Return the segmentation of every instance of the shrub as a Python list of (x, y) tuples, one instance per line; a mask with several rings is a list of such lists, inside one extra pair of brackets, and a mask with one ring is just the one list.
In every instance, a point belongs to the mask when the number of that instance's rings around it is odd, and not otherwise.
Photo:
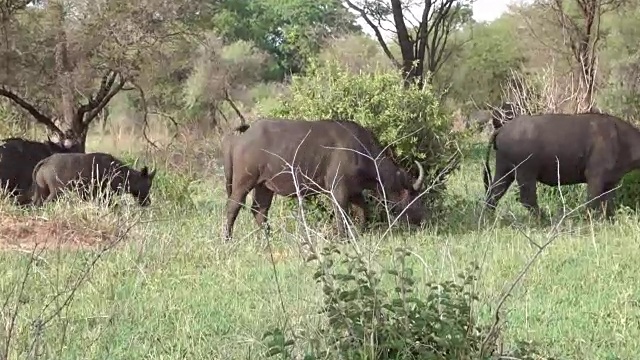
[[(478, 266), (474, 263), (465, 271), (458, 275), (460, 281), (431, 282), (426, 284), (426, 290), (420, 291), (415, 288), (416, 280), (406, 260), (411, 252), (404, 248), (398, 248), (395, 252), (399, 269), (376, 271), (373, 264), (362, 255), (331, 245), (324, 248), (318, 259), (318, 269), (314, 276), (323, 289), (324, 303), (320, 313), (324, 324), (306, 334), (293, 334), (296, 340), (290, 339), (282, 329), (276, 328), (263, 334), (267, 349), (265, 357), (279, 356), (283, 359), (374, 359), (378, 360), (395, 359), (497, 359), (499, 334), (488, 326), (479, 325), (472, 310), (478, 299), (473, 290), (476, 286)], [(535, 346), (526, 342), (517, 342), (515, 352), (521, 359), (546, 359), (535, 352)], [(392, 282), (385, 282), (388, 277)]]
[(280, 103), (267, 114), (276, 117), (313, 120), (324, 119), (347, 119), (352, 120), (372, 130), (377, 136), (383, 146), (389, 145), (394, 152), (399, 165), (417, 176), (417, 170), (413, 160), (419, 161), (425, 169), (425, 182), (431, 189), (427, 195), (433, 211), (440, 204), (447, 174), (456, 167), (452, 160), (457, 158), (456, 135), (451, 132), (452, 124), (449, 117), (443, 112), (440, 104), (430, 85), (426, 85), (421, 89), (416, 85), (404, 89), (402, 73), (395, 70), (391, 71), (378, 68), (365, 73), (354, 74), (334, 60), (311, 64), (306, 75), (293, 77), (289, 94), (281, 99)]

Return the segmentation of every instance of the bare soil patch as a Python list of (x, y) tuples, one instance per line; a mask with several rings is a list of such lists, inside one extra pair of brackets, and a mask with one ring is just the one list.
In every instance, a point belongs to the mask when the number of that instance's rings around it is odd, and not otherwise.
[(82, 223), (73, 223), (66, 219), (48, 219), (30, 216), (23, 216), (0, 212), (0, 250), (23, 250), (32, 251), (35, 246), (39, 249), (57, 249), (61, 248), (73, 250), (93, 248), (113, 240), (114, 234), (107, 231), (94, 229)]

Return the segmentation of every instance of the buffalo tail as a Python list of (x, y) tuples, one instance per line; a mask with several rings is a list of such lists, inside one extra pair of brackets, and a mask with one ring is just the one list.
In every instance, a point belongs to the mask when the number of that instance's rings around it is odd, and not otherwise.
[(37, 163), (34, 168), (32, 172), (32, 182), (30, 187), (26, 190), (24, 194), (22, 194), (22, 199), (20, 199), (21, 205), (25, 205), (32, 201), (32, 199), (37, 190), (37, 184), (36, 180), (37, 174), (42, 165), (46, 162), (47, 158), (44, 158)]
[(490, 137), (486, 152), (483, 173), (483, 177), (485, 192), (487, 192), (491, 183), (491, 176), (492, 178), (490, 167), (489, 160), (492, 147), (495, 148), (495, 140), (499, 130), (495, 130)]
[[(233, 163), (232, 158), (233, 144), (234, 138), (229, 138), (225, 140), (229, 142), (225, 145), (228, 147), (224, 150), (224, 162), (223, 166), (225, 175), (225, 186), (228, 197), (230, 197), (232, 191), (233, 169)], [(243, 124), (233, 129), (234, 132), (244, 133), (251, 126), (247, 124)]]
[(250, 125), (246, 124), (242, 124), (233, 130), (241, 133), (245, 133), (244, 132), (249, 129)]

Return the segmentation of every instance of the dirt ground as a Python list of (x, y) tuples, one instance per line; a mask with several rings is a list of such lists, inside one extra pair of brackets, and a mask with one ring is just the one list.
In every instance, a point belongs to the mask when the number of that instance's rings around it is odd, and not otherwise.
[(73, 224), (67, 221), (57, 219), (53, 220), (35, 217), (23, 216), (5, 213), (0, 213), (0, 250), (13, 250), (32, 251), (36, 245), (38, 251), (43, 248), (50, 249), (66, 248), (71, 250), (93, 248), (108, 241), (112, 238), (111, 234), (86, 227), (84, 224)]

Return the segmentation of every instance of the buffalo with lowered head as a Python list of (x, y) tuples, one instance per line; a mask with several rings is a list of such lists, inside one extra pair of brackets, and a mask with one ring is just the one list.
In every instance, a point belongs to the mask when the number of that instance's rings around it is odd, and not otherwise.
[[(599, 205), (611, 203), (614, 195), (612, 190), (626, 173), (640, 167), (640, 130), (613, 115), (594, 113), (566, 114), (522, 115), (517, 117), (492, 134), (485, 160), (485, 168), (483, 173), (488, 206), (493, 209), (515, 179), (520, 187), (520, 202), (532, 212), (539, 214), (536, 191), (538, 182), (551, 186), (587, 183), (589, 206), (595, 208)], [(492, 145), (496, 152), (495, 176), (490, 180), (489, 157)], [(612, 215), (613, 206), (606, 206), (606, 216)]]
[(52, 155), (38, 163), (33, 171), (32, 201), (33, 205), (40, 205), (45, 201), (52, 201), (61, 194), (63, 190), (79, 184), (81, 191), (81, 196), (85, 199), (99, 195), (105, 197), (110, 194), (127, 192), (137, 199), (141, 206), (146, 206), (150, 204), (150, 199), (149, 195), (156, 170), (151, 171), (145, 166), (139, 171), (129, 167), (121, 161), (110, 154), (96, 152), (94, 153), (60, 153)]
[[(404, 211), (404, 219), (413, 224), (420, 224), (425, 217), (425, 208), (418, 196), (421, 189), (424, 175), (423, 167), (418, 162), (419, 176), (414, 181), (407, 172), (397, 166), (390, 158), (382, 156), (377, 161), (377, 168), (373, 160), (384, 150), (373, 133), (353, 121), (331, 120), (310, 121), (277, 119), (261, 119), (250, 126), (244, 125), (236, 130), (244, 133), (239, 135), (228, 134), (223, 141), (222, 152), (228, 199), (226, 206), (227, 216), (224, 234), (226, 241), (231, 240), (234, 223), (248, 193), (253, 190), (252, 211), (257, 224), (269, 233), (267, 218), (274, 194), (289, 197), (297, 196), (297, 187), (302, 197), (311, 196), (321, 191), (330, 190), (334, 198), (334, 210), (339, 234), (344, 235), (345, 231), (341, 216), (335, 204), (346, 210), (350, 204), (355, 205), (362, 218), (366, 218), (366, 207), (363, 191), (367, 189), (378, 191), (384, 190), (387, 198), (392, 204), (394, 212)], [(295, 182), (291, 168), (295, 169)]]
[(1, 139), (0, 152), (0, 187), (7, 190), (10, 196), (17, 200), (18, 203), (25, 204), (30, 201), (28, 193), (32, 183), (32, 172), (37, 163), (43, 159), (55, 153), (66, 153), (78, 151), (76, 144), (68, 140), (61, 140), (57, 137), (51, 138), (44, 142), (38, 142), (17, 137)]

